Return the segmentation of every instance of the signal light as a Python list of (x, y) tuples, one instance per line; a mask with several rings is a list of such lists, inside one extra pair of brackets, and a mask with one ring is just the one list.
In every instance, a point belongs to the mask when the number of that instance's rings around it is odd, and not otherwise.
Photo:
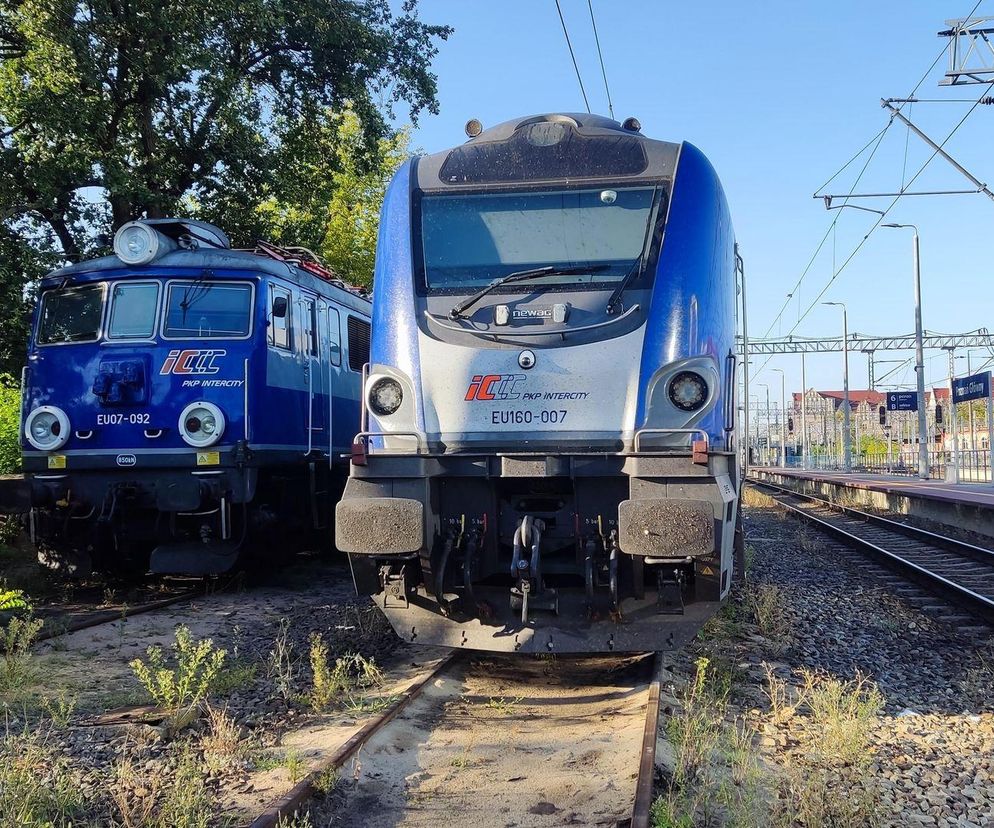
[(466, 135), (470, 138), (474, 138), (481, 134), (483, 130), (482, 122), (474, 118), (466, 122), (465, 129)]
[(886, 410), (885, 406), (879, 406), (878, 411), (878, 417), (880, 425), (886, 425)]
[(794, 421), (792, 417), (789, 417), (787, 421), (787, 425), (788, 431), (789, 433), (793, 433), (794, 429)]
[(935, 411), (935, 420), (936, 424), (943, 424), (943, 413), (942, 406), (937, 403)]

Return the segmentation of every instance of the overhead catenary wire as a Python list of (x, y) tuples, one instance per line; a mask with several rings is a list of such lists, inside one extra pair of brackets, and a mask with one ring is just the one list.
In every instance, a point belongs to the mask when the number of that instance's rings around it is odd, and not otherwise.
[(592, 0), (587, 0), (590, 17), (604, 85), (605, 89), (610, 117), (614, 119), (614, 113), (612, 100), (602, 52), (592, 4)]
[[(866, 242), (902, 197), (904, 193), (896, 195), (856, 246), (842, 263), (837, 270), (833, 267), (833, 274), (788, 332), (785, 336), (790, 336), (811, 311), (818, 305), (821, 299), (838, 277), (863, 247)], [(944, 147), (981, 103), (984, 96), (994, 88), (994, 81), (990, 81), (981, 96), (946, 136), (939, 145), (906, 184), (909, 188), (924, 171)], [(772, 357), (768, 356), (756, 373), (763, 370)]]
[(581, 75), (568, 32), (560, 3), (560, 0), (555, 0), (555, 2), (565, 39), (574, 68), (587, 113), (591, 112), (586, 92), (583, 84)]
[[(796, 296), (797, 292), (810, 270), (813, 264), (839, 219), (840, 210), (829, 226), (812, 256), (785, 302), (771, 321), (764, 337), (776, 326), (789, 304), (791, 296)], [(869, 148), (876, 141), (874, 153), (893, 122), (893, 116), (879, 133), (878, 133), (821, 186), (815, 192), (820, 192)], [(947, 42), (906, 97), (906, 99), (914, 98), (915, 94), (949, 50), (951, 41)], [(872, 158), (872, 154), (861, 170), (848, 195), (853, 193)], [(981, 4), (982, 0), (978, 0), (966, 17), (972, 17)], [(970, 113), (980, 103), (986, 101), (982, 95), (979, 102), (975, 101)], [(907, 100), (896, 107), (900, 110), (907, 104)], [(796, 326), (803, 319), (803, 315), (797, 318)], [(769, 362), (768, 358), (763, 366)], [(833, 274), (835, 269), (833, 262)]]

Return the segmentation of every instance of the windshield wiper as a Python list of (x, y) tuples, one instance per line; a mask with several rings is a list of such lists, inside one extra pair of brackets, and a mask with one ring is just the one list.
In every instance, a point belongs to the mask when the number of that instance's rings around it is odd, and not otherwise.
[(603, 271), (609, 269), (609, 265), (603, 264), (601, 265), (562, 267), (553, 265), (514, 272), (497, 279), (453, 307), (449, 312), (449, 318), (453, 320), (464, 318), (464, 312), (493, 290), (502, 285), (519, 281), (524, 281), (550, 275), (574, 275), (585, 274)]
[(615, 307), (618, 303), (623, 293), (634, 278), (641, 270), (641, 258), (636, 260), (633, 265), (619, 283), (611, 295), (606, 306), (606, 313), (610, 315), (614, 313)]

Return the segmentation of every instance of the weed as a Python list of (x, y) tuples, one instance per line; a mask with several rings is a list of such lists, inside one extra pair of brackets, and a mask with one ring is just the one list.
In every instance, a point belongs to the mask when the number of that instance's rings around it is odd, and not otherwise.
[(786, 611), (786, 602), (780, 588), (773, 584), (759, 584), (750, 580), (746, 592), (746, 603), (760, 632), (775, 650), (782, 650), (789, 641), (792, 627)]
[(79, 781), (73, 773), (68, 759), (50, 749), (38, 734), (14, 733), (8, 731), (0, 741), (0, 825), (28, 828), (70, 828), (82, 813), (85, 804), (81, 794)]
[(116, 767), (115, 780), (111, 787), (111, 795), (121, 825), (125, 828), (207, 828), (218, 823), (213, 818), (213, 796), (205, 783), (205, 768), (197, 762), (191, 752), (187, 750), (181, 755), (174, 773), (167, 775), (163, 769), (149, 771), (146, 765), (140, 773), (130, 759), (126, 759)]
[(281, 816), (278, 821), (276, 828), (314, 828), (309, 813), (302, 813), (295, 811), (289, 819)]
[(258, 664), (244, 661), (237, 661), (220, 671), (213, 684), (213, 691), (219, 695), (224, 696), (249, 687), (255, 682), (258, 671)]
[(322, 771), (314, 780), (314, 788), (321, 796), (326, 796), (332, 793), (337, 787), (340, 780), (338, 767), (329, 767)]
[(305, 760), (297, 750), (293, 749), (289, 749), (286, 753), (284, 758), (283, 765), (287, 770), (290, 777), (291, 783), (295, 784), (303, 778), (306, 773), (307, 767)]
[(883, 707), (883, 698), (876, 686), (869, 678), (858, 672), (853, 680), (845, 682), (809, 671), (802, 671), (801, 675), (804, 683), (802, 695), (813, 722), (820, 727), (821, 735), (819, 750), (826, 758), (852, 763), (868, 760), (867, 747), (869, 736)]
[(277, 694), (286, 701), (290, 701), (294, 694), (296, 672), (293, 643), (290, 638), (290, 620), (284, 617), (279, 620), (279, 628), (267, 661), (268, 673), (269, 677), (273, 679)]
[(12, 617), (0, 631), (0, 694), (6, 696), (22, 689), (32, 682), (35, 674), (31, 662), (33, 657), (30, 649), (44, 622), (29, 617)]
[(492, 697), (486, 702), (485, 707), (503, 715), (510, 714), (514, 709), (524, 698), (524, 696), (518, 696), (512, 699), (502, 696), (500, 697)]
[(135, 659), (130, 664), (137, 678), (156, 704), (171, 709), (186, 705), (193, 706), (207, 697), (222, 668), (226, 654), (225, 650), (216, 648), (210, 638), (194, 642), (189, 628), (184, 625), (176, 628), (174, 648), (176, 667), (167, 667), (162, 647), (152, 646), (147, 651), (149, 659), (147, 664), (140, 659)]
[(824, 769), (809, 767), (802, 764), (788, 768), (780, 777), (770, 821), (773, 828), (792, 828), (798, 824), (815, 828), (833, 828), (837, 826), (859, 826), (863, 828), (873, 828), (881, 824), (879, 792), (872, 781), (849, 769), (835, 772), (841, 777), (834, 784), (830, 784)]
[(69, 724), (76, 709), (78, 698), (75, 694), (71, 694), (67, 689), (62, 688), (54, 698), (44, 698), (41, 702), (41, 706), (57, 727), (65, 728)]
[[(309, 699), (312, 708), (319, 712), (337, 704), (357, 712), (366, 712), (367, 701), (356, 695), (358, 691), (379, 684), (383, 679), (383, 674), (373, 661), (355, 653), (350, 653), (336, 659), (333, 667), (328, 664), (328, 647), (319, 633), (313, 633), (310, 642), (310, 660), (313, 679), (313, 687)], [(368, 707), (387, 706), (389, 700), (379, 700)]]
[(206, 713), (209, 730), (200, 743), (206, 767), (213, 772), (225, 769), (245, 755), (245, 745), (241, 738), (241, 729), (226, 710), (207, 706)]
[(792, 718), (795, 713), (797, 706), (796, 702), (792, 703), (792, 690), (786, 681), (778, 677), (772, 667), (764, 662), (764, 668), (766, 676), (766, 683), (763, 691), (769, 701), (770, 710), (774, 724), (780, 724)]

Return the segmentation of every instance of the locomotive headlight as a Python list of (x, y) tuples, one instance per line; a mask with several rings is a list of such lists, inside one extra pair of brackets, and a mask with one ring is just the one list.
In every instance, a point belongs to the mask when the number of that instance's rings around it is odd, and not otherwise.
[(150, 226), (142, 222), (134, 221), (123, 225), (115, 234), (113, 246), (114, 252), (124, 263), (131, 265), (139, 265), (148, 263), (172, 247), (167, 239)]
[(699, 374), (689, 371), (681, 371), (669, 382), (668, 393), (670, 401), (678, 408), (684, 411), (690, 412), (698, 410), (708, 399), (708, 387), (706, 382)]
[(67, 441), (71, 433), (68, 417), (60, 408), (53, 406), (42, 406), (30, 412), (25, 421), (25, 436), (29, 443), (35, 448), (42, 451), (52, 451), (61, 448)]
[(189, 404), (181, 413), (178, 425), (181, 435), (186, 443), (196, 448), (203, 448), (212, 445), (218, 441), (224, 432), (225, 424), (225, 418), (221, 410), (214, 404), (202, 401)]
[(385, 377), (377, 380), (371, 387), (369, 393), (369, 404), (374, 413), (381, 416), (387, 416), (396, 412), (400, 407), (403, 401), (403, 391), (399, 382), (392, 378)]

